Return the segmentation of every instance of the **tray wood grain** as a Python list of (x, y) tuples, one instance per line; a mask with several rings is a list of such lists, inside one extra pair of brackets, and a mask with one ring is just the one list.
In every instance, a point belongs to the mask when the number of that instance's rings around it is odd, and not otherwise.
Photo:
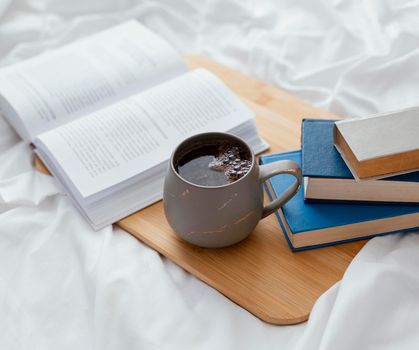
[[(169, 227), (164, 215), (162, 201), (120, 220), (117, 224), (131, 234), (214, 288), (236, 303), (264, 321), (279, 325), (294, 324), (306, 321), (314, 303), (321, 294), (341, 279), (348, 265), (366, 241), (359, 241), (308, 251), (291, 253), (275, 215), (271, 215), (260, 222), (250, 237), (235, 246), (221, 249), (206, 249), (193, 246), (179, 239)], [(186, 55), (185, 60), (190, 68), (206, 68), (218, 76), (256, 112), (259, 133), (271, 146), (270, 152), (291, 150), (300, 148), (300, 126), (302, 117), (321, 118), (331, 118), (332, 114), (321, 110), (273, 86), (260, 81), (202, 56)], [(40, 170), (47, 171), (37, 158), (37, 166)]]

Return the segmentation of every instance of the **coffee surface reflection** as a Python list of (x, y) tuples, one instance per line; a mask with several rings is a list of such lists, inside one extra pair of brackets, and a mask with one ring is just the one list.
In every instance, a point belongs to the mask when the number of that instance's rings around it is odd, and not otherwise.
[(196, 148), (184, 154), (175, 165), (175, 169), (182, 178), (192, 183), (203, 186), (222, 186), (236, 181), (247, 174), (251, 166), (251, 155), (245, 150), (238, 145), (230, 144), (207, 144)]

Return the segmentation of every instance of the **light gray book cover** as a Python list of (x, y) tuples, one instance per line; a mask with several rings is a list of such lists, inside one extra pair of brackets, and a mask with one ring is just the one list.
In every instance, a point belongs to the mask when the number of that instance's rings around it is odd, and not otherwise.
[(419, 107), (406, 109), (401, 111), (361, 118), (343, 120), (336, 122), (336, 126), (356, 157), (358, 161), (362, 161), (417, 150), (419, 149)]

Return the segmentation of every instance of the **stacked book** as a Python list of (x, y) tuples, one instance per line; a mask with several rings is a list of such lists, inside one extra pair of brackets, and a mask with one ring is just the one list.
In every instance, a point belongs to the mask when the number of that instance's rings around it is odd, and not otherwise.
[[(290, 159), (300, 164), (304, 178), (303, 185), (295, 197), (283, 206), (277, 213), (280, 224), (290, 246), (295, 251), (319, 247), (386, 234), (411, 231), (419, 229), (419, 109), (408, 109), (400, 112), (364, 118), (342, 120), (306, 119), (302, 121), (301, 150), (260, 156), (260, 162), (264, 164), (283, 159)], [(266, 183), (267, 191), (271, 199), (281, 194), (293, 180), (284, 176), (273, 177)]]

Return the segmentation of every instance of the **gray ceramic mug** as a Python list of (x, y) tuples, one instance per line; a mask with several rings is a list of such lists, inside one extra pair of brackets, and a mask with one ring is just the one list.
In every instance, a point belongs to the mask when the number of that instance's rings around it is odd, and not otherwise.
[[(171, 156), (169, 167), (165, 178), (163, 200), (166, 217), (173, 230), (183, 239), (197, 246), (212, 248), (229, 246), (246, 238), (254, 229), (261, 219), (273, 213), (295, 195), (299, 188), (302, 178), (299, 165), (292, 161), (284, 160), (259, 166), (251, 149), (243, 140), (230, 134), (211, 132), (196, 135), (189, 138), (180, 143)], [(240, 145), (251, 157), (251, 167), (247, 174), (234, 182), (219, 186), (203, 186), (192, 183), (182, 178), (175, 169), (177, 161), (188, 152), (205, 144), (214, 145), (214, 143)], [(297, 179), (288, 189), (272, 202), (265, 206), (263, 204), (263, 182), (271, 177), (280, 174), (291, 174)]]

